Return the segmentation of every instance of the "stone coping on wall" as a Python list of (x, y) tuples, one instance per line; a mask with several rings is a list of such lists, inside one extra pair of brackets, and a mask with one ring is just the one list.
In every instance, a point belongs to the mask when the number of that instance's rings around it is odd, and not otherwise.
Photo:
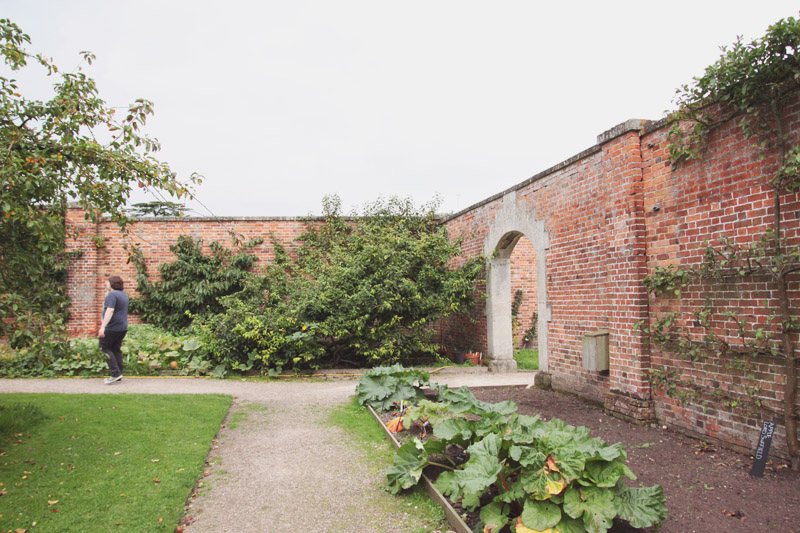
[(613, 127), (597, 136), (597, 144), (590, 147), (563, 161), (511, 187), (444, 218), (441, 222), (446, 223), (464, 214), (501, 198), (507, 194), (521, 189), (534, 182), (570, 166), (583, 159), (601, 151), (603, 145), (620, 136), (632, 131), (637, 131), (642, 134), (646, 134), (661, 128), (667, 123), (668, 118), (656, 121), (641, 119), (630, 119)]
[[(323, 221), (327, 218), (323, 216), (209, 216), (187, 216), (179, 217), (157, 216), (139, 216), (129, 218), (135, 222), (198, 222), (253, 221)], [(71, 202), (67, 205), (69, 209), (86, 209), (77, 203)], [(109, 221), (112, 219), (107, 216), (102, 216), (103, 221)], [(344, 217), (349, 220), (352, 217)]]
[[(469, 206), (453, 214), (437, 214), (436, 216), (443, 224), (468, 212), (501, 198), (507, 194), (518, 190), (532, 183), (567, 167), (583, 159), (599, 152), (604, 144), (631, 131), (637, 131), (645, 135), (664, 127), (669, 121), (668, 116), (659, 120), (629, 119), (605, 131), (598, 135), (596, 144), (553, 166), (540, 172), (529, 178), (513, 186)], [(221, 216), (165, 217), (147, 216), (145, 217), (130, 217), (134, 222), (153, 222), (176, 221), (180, 222), (243, 221), (325, 221), (325, 216)], [(68, 208), (82, 208), (76, 203), (69, 203)], [(353, 219), (348, 215), (347, 220)]]

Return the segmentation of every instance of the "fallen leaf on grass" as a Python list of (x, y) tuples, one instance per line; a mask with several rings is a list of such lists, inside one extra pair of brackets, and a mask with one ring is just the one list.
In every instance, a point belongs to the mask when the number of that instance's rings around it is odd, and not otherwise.
[(60, 501), (58, 500), (48, 500), (48, 505), (53, 505), (58, 503)]
[(154, 485), (155, 484), (159, 484), (161, 480), (158, 478), (153, 478)]
[(160, 524), (163, 523), (163, 518), (159, 517), (158, 519), (158, 523)]
[(159, 459), (151, 459), (151, 463), (158, 463), (159, 461)]
[(53, 513), (59, 512), (59, 509), (55, 508), (56, 509), (51, 509), (50, 512)]

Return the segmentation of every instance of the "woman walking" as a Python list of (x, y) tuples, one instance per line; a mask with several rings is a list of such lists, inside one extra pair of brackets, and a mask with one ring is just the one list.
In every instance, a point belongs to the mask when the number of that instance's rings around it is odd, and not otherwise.
[(128, 311), (129, 299), (124, 290), (123, 280), (118, 276), (110, 276), (106, 283), (107, 294), (103, 305), (102, 322), (98, 332), (100, 349), (105, 353), (111, 377), (104, 379), (104, 384), (112, 384), (122, 381), (123, 359), (121, 349), (122, 342), (127, 332), (128, 324)]

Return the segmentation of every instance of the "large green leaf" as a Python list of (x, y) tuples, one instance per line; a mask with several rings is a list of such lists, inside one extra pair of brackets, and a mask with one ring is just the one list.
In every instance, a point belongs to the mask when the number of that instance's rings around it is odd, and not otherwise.
[(434, 483), (434, 485), (440, 492), (446, 496), (449, 496), (452, 501), (457, 502), (463, 495), (461, 484), (453, 471), (445, 471), (440, 474)]
[(414, 369), (407, 369), (398, 364), (390, 367), (378, 367), (367, 372), (361, 379), (356, 387), (356, 393), (361, 405), (368, 405), (380, 412), (390, 410), (395, 402), (405, 401), (410, 402), (415, 402), (424, 398), (420, 387), (427, 384), (427, 372)]
[(584, 485), (594, 485), (600, 487), (614, 487), (623, 476), (627, 476), (631, 479), (635, 479), (634, 475), (624, 463), (622, 459), (617, 459), (610, 462), (596, 460), (587, 462), (580, 483)]
[(402, 490), (415, 486), (419, 481), (425, 467), (429, 464), (428, 459), (428, 454), (425, 450), (421, 442), (416, 439), (403, 445), (396, 453), (394, 457), (393, 464), (386, 470), (387, 480), (386, 488), (393, 494), (397, 494)]
[(538, 500), (546, 500), (555, 495), (561, 494), (568, 484), (561, 473), (552, 457), (547, 457), (542, 467), (535, 471), (531, 469), (523, 473), (521, 477), (523, 486), (531, 495), (532, 498)]
[(454, 440), (463, 443), (469, 441), (473, 434), (473, 430), (474, 422), (467, 419), (459, 418), (446, 420), (442, 422), (434, 427), (434, 436), (439, 439), (450, 441)]
[(618, 458), (626, 459), (626, 455), (621, 443), (617, 443), (613, 445), (609, 445), (600, 439), (594, 438), (583, 442), (577, 447), (586, 455), (587, 459), (600, 459), (606, 461), (612, 461)]
[(356, 392), (360, 405), (369, 405), (379, 411), (384, 411), (383, 406), (386, 399), (391, 397), (394, 392), (394, 383), (390, 383), (384, 378), (376, 376), (363, 376), (356, 387)]
[(562, 520), (562, 512), (559, 506), (550, 502), (526, 500), (521, 516), (523, 525), (528, 528), (538, 531), (542, 531), (556, 526)]
[(541, 469), (544, 465), (546, 460), (546, 456), (533, 446), (512, 446), (509, 450), (509, 457), (520, 464), (521, 466), (535, 470)]
[(662, 487), (658, 485), (650, 487), (631, 488), (621, 483), (615, 489), (616, 497), (614, 501), (619, 517), (629, 522), (633, 527), (642, 528), (660, 525), (666, 518), (668, 513), (665, 503), (665, 498)]
[(585, 527), (591, 533), (604, 533), (609, 529), (614, 518), (617, 514), (617, 509), (614, 503), (614, 494), (613, 490), (594, 487), (568, 487), (564, 495), (563, 509), (570, 517), (582, 519)]
[(561, 521), (556, 525), (555, 529), (560, 533), (586, 533), (587, 529), (586, 528), (581, 520), (573, 519), (566, 516), (563, 516)]
[(480, 455), (473, 457), (468, 461), (463, 469), (455, 472), (456, 477), (463, 488), (465, 494), (473, 494), (479, 497), (493, 484), (497, 481), (499, 473), (501, 472), (502, 466), (494, 457)]
[(480, 504), (480, 498), (498, 479), (502, 466), (497, 459), (484, 454), (471, 457), (462, 470), (441, 473), (434, 486), (444, 494), (449, 496), (455, 501), (463, 495), (462, 505), (468, 510), (472, 510)]
[(517, 407), (515, 403), (508, 400), (494, 404), (478, 400), (470, 390), (465, 385), (455, 391), (444, 385), (438, 385), (434, 384), (433, 387), (437, 393), (439, 401), (450, 403), (453, 411), (457, 413), (470, 413), (480, 415), (492, 413), (503, 415), (508, 415), (516, 411)]
[(526, 415), (512, 414), (507, 421), (504, 433), (504, 439), (509, 440), (516, 444), (529, 444), (534, 441), (535, 430), (545, 424), (541, 420), (538, 415), (532, 417)]
[(501, 502), (493, 502), (481, 508), (480, 517), (485, 526), (484, 531), (498, 531), (509, 522), (509, 505)]
[(580, 478), (586, 465), (585, 458), (582, 453), (574, 449), (563, 448), (554, 454), (555, 462), (565, 482), (569, 483), (574, 480)]
[(492, 433), (467, 448), (468, 453), (473, 457), (480, 456), (487, 456), (495, 460), (499, 458), (500, 451), (502, 446), (502, 439), (498, 434)]

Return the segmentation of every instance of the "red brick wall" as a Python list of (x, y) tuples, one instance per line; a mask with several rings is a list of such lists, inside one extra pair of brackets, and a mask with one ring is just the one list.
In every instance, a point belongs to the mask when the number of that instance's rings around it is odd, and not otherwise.
[[(754, 360), (749, 372), (730, 370), (722, 360), (686, 363), (678, 357), (655, 350), (652, 355), (633, 325), (642, 320), (646, 326), (658, 313), (675, 305), (671, 300), (649, 296), (642, 281), (659, 264), (691, 265), (699, 262), (705, 241), (714, 242), (725, 233), (741, 244), (758, 239), (769, 223), (773, 207), (767, 176), (775, 170), (776, 156), (759, 157), (757, 148), (732, 122), (714, 135), (702, 161), (691, 162), (673, 170), (667, 158), (664, 123), (627, 124), (601, 135), (597, 146), (516, 186), (512, 191), (533, 217), (544, 222), (551, 239), (547, 255), (547, 301), (552, 305), (552, 321), (548, 324), (550, 369), (554, 386), (601, 402), (618, 414), (646, 420), (656, 416), (661, 423), (749, 450), (755, 445), (762, 420), (773, 420), (779, 424), (775, 453), (785, 453), (781, 412), (785, 379), (781, 360)], [(775, 296), (762, 278), (734, 286), (694, 287), (684, 295), (683, 316), (687, 316), (710, 295), (759, 324), (766, 324)], [(707, 386), (709, 391), (722, 390), (728, 402), (746, 403), (743, 385), (759, 385), (762, 408), (754, 411), (724, 404), (713, 394), (683, 403), (658, 389), (652, 391), (645, 371), (664, 367), (679, 372), (683, 377)], [(489, 226), (501, 207), (508, 190), (444, 221), (452, 235), (465, 238), (464, 250), (469, 254), (482, 254)], [(610, 370), (608, 375), (582, 370), (582, 334), (605, 328), (610, 332)], [(800, 242), (800, 199), (795, 193), (783, 196), (785, 234)], [(800, 283), (793, 283), (790, 293), (794, 310), (800, 295)], [(797, 108), (792, 113), (794, 132), (800, 131)]]
[[(191, 235), (195, 240), (202, 238), (206, 252), (210, 242), (216, 241), (230, 247), (232, 240), (230, 232), (234, 232), (246, 241), (255, 237), (263, 237), (265, 241), (250, 252), (259, 257), (256, 266), (268, 264), (274, 257), (272, 236), (291, 253), (299, 246), (296, 239), (305, 229), (307, 222), (301, 218), (140, 218), (130, 228), (130, 238), (123, 237), (113, 222), (89, 223), (84, 221), (84, 212), (79, 209), (69, 209), (67, 220), (68, 226), (77, 230), (77, 235), (67, 239), (68, 250), (82, 250), (82, 256), (74, 261), (68, 272), (68, 294), (72, 301), (68, 332), (73, 336), (91, 335), (96, 332), (99, 322), (105, 280), (112, 275), (121, 275), (126, 285), (126, 292), (136, 295), (136, 271), (134, 265), (128, 261), (128, 252), (125, 246), (138, 245), (143, 253), (151, 279), (159, 279), (158, 265), (176, 260), (169, 247), (177, 242), (178, 236), (185, 234)], [(98, 238), (103, 243), (103, 247), (97, 248)]]
[[(649, 132), (643, 137), (645, 205), (649, 268), (670, 265), (689, 266), (699, 264), (706, 244), (716, 244), (723, 235), (742, 246), (758, 240), (770, 223), (774, 212), (772, 189), (767, 182), (778, 167), (775, 152), (762, 159), (756, 142), (747, 139), (733, 120), (714, 132), (701, 160), (688, 162), (673, 170), (667, 159), (665, 131), (662, 127)], [(696, 362), (686, 361), (662, 350), (653, 349), (651, 367), (676, 372), (677, 376), (700, 386), (700, 390), (680, 389), (673, 399), (660, 389), (655, 389), (653, 395), (659, 420), (690, 433), (719, 440), (752, 452), (762, 420), (771, 420), (778, 424), (774, 445), (779, 453), (785, 453), (785, 431), (782, 414), (785, 373), (782, 360), (769, 357), (754, 357), (747, 371), (729, 367), (735, 356), (710, 356)], [(692, 319), (691, 314), (709, 298), (721, 311), (734, 310), (748, 325), (769, 328), (769, 315), (776, 313), (777, 294), (766, 277), (745, 277), (741, 282), (711, 285), (695, 283), (684, 289), (681, 300), (650, 296), (650, 320), (667, 311), (680, 312), (680, 325), (700, 339), (705, 331)], [(800, 202), (797, 194), (785, 194), (781, 197), (784, 235), (798, 245)], [(732, 321), (718, 320), (714, 324), (717, 331), (731, 330), (727, 340), (734, 346), (739, 344)], [(789, 288), (794, 317), (800, 298), (800, 287), (795, 280)], [(796, 137), (800, 129), (799, 106), (790, 112), (790, 122)], [(745, 390), (756, 386), (763, 389), (751, 399)], [(693, 395), (685, 399), (680, 398), (680, 392)], [(756, 399), (763, 405), (755, 406), (752, 399)]]
[[(516, 295), (518, 290), (522, 292), (522, 297), (517, 316), (517, 325), (514, 331), (514, 343), (515, 349), (522, 347), (524, 335), (531, 326), (533, 314), (538, 312), (537, 285), (536, 278), (536, 251), (529, 239), (523, 236), (516, 245), (511, 256), (511, 277), (512, 295)], [(537, 344), (533, 343), (530, 347), (535, 348)]]
[[(691, 364), (655, 349), (653, 354), (633, 326), (677, 305), (668, 299), (649, 296), (642, 281), (657, 265), (698, 263), (705, 241), (715, 241), (724, 233), (745, 244), (761, 236), (773, 210), (767, 178), (777, 164), (774, 154), (760, 160), (754, 143), (745, 139), (734, 121), (714, 133), (703, 160), (691, 162), (673, 170), (667, 158), (664, 124), (629, 121), (601, 135), (595, 146), (505, 192), (481, 202), (444, 221), (451, 237), (463, 239), (464, 258), (478, 256), (498, 244), (484, 242), (508, 195), (513, 194), (520, 209), (544, 224), (549, 236), (549, 249), (538, 254), (524, 237), (512, 253), (512, 290), (524, 289), (520, 334), (526, 328), (532, 312), (537, 310), (536, 286), (545, 284), (552, 317), (547, 325), (549, 368), (554, 386), (606, 404), (608, 410), (644, 421), (657, 415), (659, 422), (750, 450), (755, 444), (761, 419), (771, 419), (779, 423), (778, 435), (784, 430), (779, 415), (784, 377), (780, 363), (773, 360), (755, 361), (750, 376), (726, 368), (723, 360)], [(70, 329), (73, 334), (95, 332), (103, 280), (110, 274), (120, 274), (132, 288), (135, 275), (115, 226), (105, 223), (95, 225), (83, 222), (79, 211), (71, 211), (68, 222), (81, 231), (67, 243), (85, 251), (69, 272), (69, 295), (74, 300)], [(273, 234), (290, 249), (305, 223), (296, 219), (151, 219), (138, 221), (133, 228), (133, 241), (141, 245), (153, 276), (159, 263), (173, 259), (168, 248), (182, 232), (209, 241), (229, 242), (228, 228), (250, 237)], [(755, 414), (740, 408), (693, 400), (683, 403), (650, 386), (645, 371), (661, 367), (678, 371), (682, 376), (735, 399), (747, 382), (761, 385), (760, 399), (765, 407)], [(682, 301), (684, 317), (711, 294), (757, 323), (766, 323), (774, 297), (765, 280), (756, 280), (712, 294), (709, 287), (690, 287)], [(480, 303), (472, 313), (474, 324), (458, 319), (442, 325), (440, 338), (446, 346), (454, 346), (467, 330), (474, 331), (479, 349), (486, 352), (486, 307)], [(582, 368), (583, 335), (601, 329), (609, 331), (610, 371), (587, 371)], [(800, 199), (796, 194), (784, 196), (785, 227), (791, 237), (800, 241)], [(263, 263), (273, 259), (269, 239), (255, 250)], [(535, 261), (546, 262), (546, 279), (536, 279)], [(799, 108), (792, 110), (793, 132), (800, 132)], [(90, 236), (102, 235), (107, 245), (98, 251)], [(800, 284), (790, 287), (793, 305), (800, 299)], [(780, 437), (772, 445), (779, 454), (786, 450)]]

